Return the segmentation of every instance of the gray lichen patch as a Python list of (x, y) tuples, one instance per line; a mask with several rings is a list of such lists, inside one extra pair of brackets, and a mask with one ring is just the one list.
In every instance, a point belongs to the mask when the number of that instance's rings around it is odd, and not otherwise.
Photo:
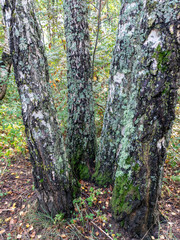
[[(104, 120), (101, 141), (99, 153), (96, 160), (96, 169), (95, 176), (97, 179), (97, 183), (103, 183), (108, 175), (112, 180), (107, 183), (115, 183), (113, 192), (112, 205), (113, 214), (116, 220), (121, 221), (128, 230), (136, 233), (142, 237), (156, 220), (154, 216), (157, 212), (157, 202), (160, 192), (160, 187), (162, 179), (162, 169), (166, 154), (166, 149), (170, 131), (174, 117), (174, 111), (176, 102), (180, 63), (178, 33), (180, 4), (177, 0), (167, 1), (168, 0), (156, 1), (132, 1), (124, 0), (122, 6), (116, 43), (111, 68), (111, 76), (109, 82), (109, 92), (107, 105)], [(101, 179), (97, 178), (101, 175)]]
[(94, 161), (96, 153), (96, 136), (94, 112), (94, 106), (91, 75), (91, 63), (89, 49), (89, 37), (87, 17), (88, 9), (86, 0), (64, 0), (65, 22), (65, 29), (67, 53), (67, 60), (68, 74), (67, 78), (68, 82), (68, 111), (69, 115), (68, 120), (67, 145), (67, 153), (75, 175), (79, 178), (90, 178), (90, 173), (94, 165)]
[[(39, 209), (46, 214), (50, 214), (52, 217), (62, 211), (67, 216), (69, 216), (73, 207), (72, 201), (75, 193), (73, 189), (78, 188), (78, 185), (76, 181), (72, 176), (72, 171), (68, 163), (65, 151), (63, 140), (56, 117), (56, 112), (49, 88), (48, 84), (49, 80), (48, 65), (42, 41), (42, 36), (34, 11), (33, 1), (29, 0), (12, 0), (8, 1), (4, 1), (3, 10), (5, 21), (10, 33), (10, 47), (13, 61), (15, 77), (21, 101), (23, 120), (28, 143), (30, 156), (33, 167), (34, 184), (38, 194)], [(74, 185), (72, 188), (72, 182)]]

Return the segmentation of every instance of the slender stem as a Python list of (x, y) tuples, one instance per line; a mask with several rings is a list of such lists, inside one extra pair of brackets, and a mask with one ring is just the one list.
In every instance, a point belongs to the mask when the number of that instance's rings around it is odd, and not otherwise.
[(113, 240), (113, 238), (112, 238), (105, 232), (97, 225), (92, 221), (90, 222), (95, 226), (103, 233), (110, 239)]
[(99, 35), (100, 26), (101, 22), (101, 10), (102, 0), (100, 0), (99, 3), (98, 18), (98, 23), (97, 30), (96, 41), (93, 54), (92, 67), (92, 78), (93, 80), (94, 72), (94, 67), (95, 55), (97, 47)]

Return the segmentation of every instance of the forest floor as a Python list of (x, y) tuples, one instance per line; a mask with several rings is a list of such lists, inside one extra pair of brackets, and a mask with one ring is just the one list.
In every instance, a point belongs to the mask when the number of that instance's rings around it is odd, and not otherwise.
[[(81, 196), (74, 202), (75, 208), (75, 212), (71, 220), (62, 220), (62, 215), (57, 215), (55, 219), (41, 214), (37, 213), (36, 208), (36, 196), (33, 186), (31, 163), (23, 157), (16, 157), (16, 160), (11, 162), (9, 166), (4, 162), (0, 163), (3, 170), (1, 174), (0, 185), (0, 198), (1, 202), (0, 213), (0, 239), (4, 240), (27, 239), (62, 239), (66, 240), (73, 239), (78, 239), (82, 240), (87, 239), (98, 239), (102, 240), (109, 239), (125, 239), (123, 240), (132, 239), (113, 221), (110, 209), (110, 201), (112, 193), (112, 187), (106, 188), (99, 188), (87, 182), (81, 181)], [(178, 197), (180, 190), (176, 179), (179, 175), (179, 164), (173, 167), (170, 164), (169, 160), (166, 160), (164, 176), (164, 181), (162, 191), (162, 195), (159, 203), (161, 212), (166, 219), (166, 223), (159, 223), (159, 231), (151, 239), (180, 239), (180, 211)]]
[[(10, 101), (1, 106), (2, 110), (0, 117), (1, 126), (0, 127), (0, 216), (0, 240), (14, 240), (18, 239), (27, 240), (47, 240), (72, 240), (83, 240), (87, 239), (92, 240), (132, 240), (123, 229), (113, 221), (110, 209), (110, 201), (112, 193), (112, 187), (106, 188), (99, 188), (91, 183), (80, 181), (81, 185), (81, 196), (74, 200), (75, 211), (71, 219), (67, 220), (62, 219), (61, 213), (54, 218), (38, 213), (37, 208), (36, 195), (33, 184), (31, 163), (28, 160), (28, 155), (26, 152), (25, 136), (23, 136), (23, 128), (20, 111), (17, 115), (16, 105), (10, 106), (16, 101)], [(165, 223), (158, 222), (159, 230), (152, 234), (152, 239), (180, 240), (180, 203), (179, 199), (180, 191), (180, 127), (180, 100), (176, 110), (176, 118), (173, 129), (168, 151), (168, 155), (165, 164), (161, 198), (159, 201), (160, 211), (166, 220)], [(145, 240), (145, 236), (141, 240)]]

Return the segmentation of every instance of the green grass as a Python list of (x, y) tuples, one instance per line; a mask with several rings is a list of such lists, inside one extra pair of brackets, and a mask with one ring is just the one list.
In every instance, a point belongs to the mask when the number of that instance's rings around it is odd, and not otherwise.
[[(171, 137), (169, 144), (168, 150), (167, 152), (167, 156), (166, 163), (168, 163), (171, 167), (175, 169), (177, 168), (179, 163), (180, 163), (180, 126), (179, 128), (180, 124), (180, 88), (179, 90), (179, 94), (177, 103), (175, 113), (176, 113), (176, 117), (173, 125)], [(178, 171), (177, 173), (179, 173)]]

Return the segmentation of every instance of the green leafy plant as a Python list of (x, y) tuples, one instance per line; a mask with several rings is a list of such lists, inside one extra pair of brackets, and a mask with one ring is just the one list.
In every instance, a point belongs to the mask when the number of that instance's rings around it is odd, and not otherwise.
[(180, 182), (180, 175), (176, 176), (171, 176), (171, 179), (174, 181)]
[(94, 214), (92, 213), (90, 213), (85, 216), (85, 217), (92, 220), (94, 218)]
[(0, 197), (6, 196), (7, 195), (6, 191), (5, 193), (0, 190)]
[(62, 222), (62, 221), (64, 217), (64, 213), (59, 213), (58, 215), (57, 213), (54, 219), (54, 224), (56, 224)]

